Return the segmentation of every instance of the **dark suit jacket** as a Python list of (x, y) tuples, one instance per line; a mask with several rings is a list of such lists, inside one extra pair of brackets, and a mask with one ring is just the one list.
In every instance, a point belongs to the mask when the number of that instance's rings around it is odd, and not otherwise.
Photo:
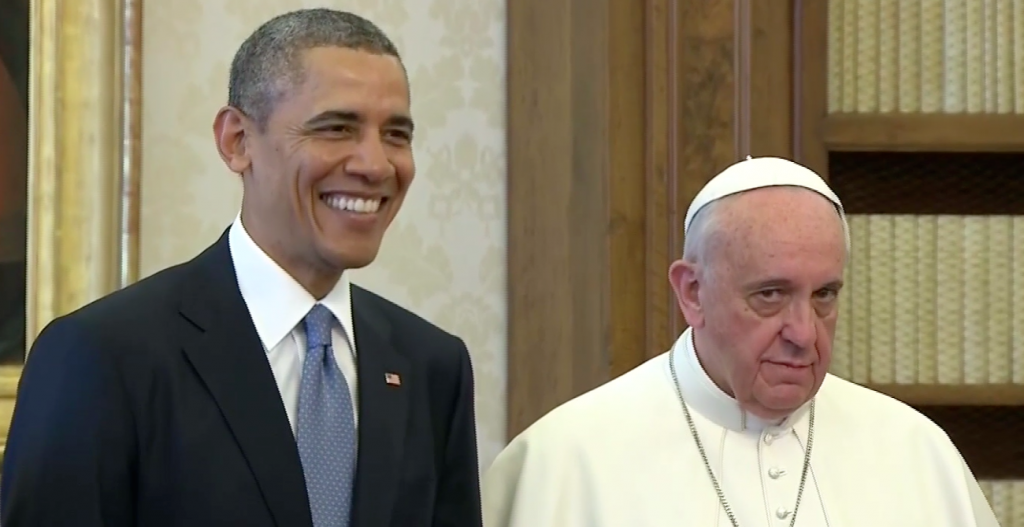
[[(226, 235), (192, 261), (161, 272), (50, 323), (35, 341), (24, 369), (0, 478), (0, 523), (5, 527), (237, 526), (252, 527), (311, 527), (311, 516), (297, 447), (272, 372), (238, 289)], [(360, 411), (359, 448), (352, 527), (480, 527), (481, 521), (471, 365), (464, 342), (411, 313), (363, 289), (352, 286), (353, 317), (357, 337)], [(386, 372), (400, 375), (400, 387), (385, 383)]]

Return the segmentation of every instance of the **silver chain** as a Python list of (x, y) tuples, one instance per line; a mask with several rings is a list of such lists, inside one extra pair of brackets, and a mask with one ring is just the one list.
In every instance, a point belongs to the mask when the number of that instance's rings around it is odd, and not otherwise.
[[(716, 478), (683, 396), (677, 376), (674, 361), (675, 351), (671, 350), (669, 354), (669, 366), (675, 388), (691, 433), (694, 439), (699, 452), (720, 502), (733, 527), (739, 527), (738, 523), (732, 510), (726, 499), (723, 491)], [(798, 492), (791, 520), (790, 527), (794, 527), (798, 511), (804, 491), (807, 477), (809, 471), (811, 452), (813, 444), (815, 405), (812, 398), (809, 413), (809, 426), (807, 443)]]

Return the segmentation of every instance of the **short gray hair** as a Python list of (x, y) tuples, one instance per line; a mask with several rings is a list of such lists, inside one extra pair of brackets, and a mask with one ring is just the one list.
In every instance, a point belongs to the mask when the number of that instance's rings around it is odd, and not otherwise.
[(712, 252), (711, 247), (714, 243), (721, 240), (722, 230), (721, 222), (718, 218), (723, 201), (729, 201), (736, 196), (729, 196), (713, 201), (707, 204), (698, 211), (691, 221), (690, 226), (686, 231), (682, 259), (689, 263), (697, 265), (701, 270), (706, 279), (710, 279), (714, 268), (709, 261), (709, 257)]
[(397, 48), (382, 30), (370, 21), (353, 13), (323, 8), (296, 10), (274, 17), (257, 28), (242, 44), (232, 60), (229, 77), (228, 104), (243, 112), (261, 126), (265, 125), (279, 96), (288, 89), (302, 81), (302, 52), (319, 47), (337, 47), (393, 56), (401, 61)]

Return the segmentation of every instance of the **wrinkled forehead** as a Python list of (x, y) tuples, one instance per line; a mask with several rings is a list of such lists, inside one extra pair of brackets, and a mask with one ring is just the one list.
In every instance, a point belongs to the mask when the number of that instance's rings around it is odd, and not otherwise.
[(757, 227), (767, 228), (781, 223), (786, 224), (791, 228), (808, 229), (823, 228), (822, 223), (839, 225), (841, 219), (834, 204), (816, 192), (801, 187), (783, 186), (774, 186), (751, 190), (737, 195), (723, 210), (726, 216), (741, 224)]
[(837, 225), (846, 252), (850, 251), (850, 238), (848, 222), (843, 208), (828, 197), (812, 189), (800, 186), (784, 185), (774, 185), (756, 188), (732, 194), (710, 203), (721, 211), (722, 220), (732, 224), (725, 227), (725, 231), (739, 231), (744, 230), (760, 232), (758, 239), (765, 239), (773, 234), (774, 227), (782, 227), (781, 236), (793, 231), (801, 232), (822, 230), (828, 233), (835, 233), (832, 227)]
[(762, 260), (768, 262), (785, 260), (789, 258), (814, 258), (820, 254), (823, 265), (835, 260), (844, 261), (846, 250), (845, 224), (841, 215), (829, 200), (806, 189), (787, 187), (775, 187), (756, 190), (737, 195), (721, 204), (719, 228), (732, 255), (746, 263)]

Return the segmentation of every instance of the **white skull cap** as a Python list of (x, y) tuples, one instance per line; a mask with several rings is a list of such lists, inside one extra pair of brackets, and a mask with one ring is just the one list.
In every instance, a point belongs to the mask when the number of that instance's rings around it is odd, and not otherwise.
[(699, 211), (710, 203), (731, 195), (755, 189), (776, 186), (790, 186), (801, 187), (814, 191), (831, 201), (835, 206), (842, 222), (848, 251), (850, 247), (849, 230), (843, 206), (839, 198), (820, 176), (808, 168), (789, 160), (776, 157), (761, 157), (755, 158), (748, 157), (728, 167), (713, 178), (700, 190), (690, 205), (685, 219), (684, 234), (689, 230), (692, 221)]

